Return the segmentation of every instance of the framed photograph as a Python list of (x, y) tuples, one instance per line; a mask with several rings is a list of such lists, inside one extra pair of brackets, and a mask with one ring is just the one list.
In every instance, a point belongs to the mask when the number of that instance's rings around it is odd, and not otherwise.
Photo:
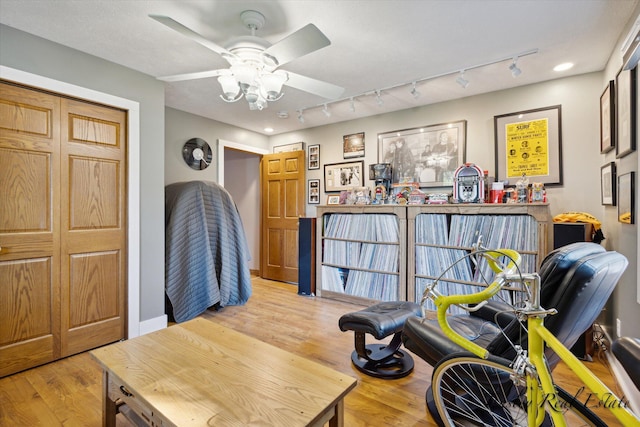
[(601, 167), (601, 205), (609, 205), (616, 206), (616, 167), (615, 162), (611, 162)]
[(304, 142), (297, 142), (295, 143), (282, 145), (273, 147), (273, 153), (277, 153), (288, 152), (293, 151), (304, 150)]
[(320, 147), (319, 143), (314, 145), (308, 145), (308, 170), (320, 169)]
[(618, 176), (618, 189), (617, 193), (618, 197), (618, 221), (622, 223), (631, 224), (635, 224), (635, 201), (634, 197), (635, 191), (635, 172), (627, 172), (629, 173), (622, 174)]
[(320, 179), (308, 179), (308, 204), (320, 204)]
[(615, 87), (616, 91), (615, 98), (615, 117), (616, 129), (615, 133), (616, 141), (616, 157), (620, 158), (636, 150), (635, 113), (636, 107), (636, 68), (629, 70), (620, 70), (616, 77)]
[(615, 85), (612, 79), (608, 84), (600, 98), (600, 126), (601, 138), (600, 152), (603, 154), (608, 152), (615, 148), (615, 100)]
[(466, 134), (466, 120), (425, 126), (424, 127), (395, 131), (378, 134), (378, 163), (391, 163), (392, 173), (392, 183), (418, 182), (420, 187), (441, 187), (453, 185), (453, 176), (456, 169), (465, 162)]
[(324, 164), (324, 186), (325, 192), (337, 192), (355, 187), (359, 187), (363, 186), (364, 180), (363, 174), (364, 166), (364, 161), (357, 161), (353, 162), (349, 162), (330, 164)]
[(365, 136), (364, 132), (357, 133), (343, 136), (343, 159), (362, 157), (366, 156), (365, 155)]
[(514, 185), (523, 175), (527, 176), (530, 182), (539, 182), (547, 186), (562, 185), (561, 105), (542, 108), (494, 116), (495, 148), (496, 164), (495, 162), (496, 181), (508, 181), (509, 185)]
[(340, 195), (329, 195), (327, 198), (327, 205), (339, 205), (340, 203)]

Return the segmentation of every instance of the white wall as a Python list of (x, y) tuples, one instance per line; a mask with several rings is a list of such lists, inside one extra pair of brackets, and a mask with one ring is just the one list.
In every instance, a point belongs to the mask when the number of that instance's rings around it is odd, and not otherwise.
[[(461, 120), (467, 120), (466, 161), (476, 163), (483, 169), (489, 170), (489, 175), (495, 176), (494, 116), (520, 111), (562, 104), (562, 141), (564, 185), (560, 187), (549, 187), (547, 191), (553, 215), (570, 210), (587, 211), (598, 217), (603, 215), (599, 192), (600, 184), (600, 166), (604, 163), (599, 154), (599, 97), (601, 93), (602, 72), (583, 75), (466, 98), (377, 116), (273, 136), (270, 141), (273, 146), (302, 140), (309, 144), (321, 144), (321, 164), (342, 162), (342, 135), (365, 131), (365, 169), (370, 164), (378, 162), (378, 151), (377, 134), (391, 131)], [(323, 180), (323, 168), (316, 170), (307, 171), (307, 179), (317, 178)], [(315, 205), (307, 205), (307, 216), (315, 216)], [(325, 201), (324, 192), (321, 201)]]
[(260, 163), (261, 155), (227, 148), (224, 153), (225, 171), (224, 184), (225, 188), (231, 195), (236, 204), (242, 220), (251, 257), (249, 264), (250, 270), (260, 270), (260, 215), (261, 211), (260, 200)]
[[(164, 147), (165, 165), (165, 185), (178, 182), (197, 180), (218, 182), (217, 158), (222, 154), (217, 152), (218, 139), (226, 140), (241, 144), (266, 149), (270, 148), (268, 137), (251, 131), (167, 107), (165, 111), (165, 136)], [(192, 169), (185, 163), (182, 157), (182, 148), (185, 142), (194, 137), (198, 137), (206, 140), (213, 151), (212, 164), (204, 170), (200, 171)]]

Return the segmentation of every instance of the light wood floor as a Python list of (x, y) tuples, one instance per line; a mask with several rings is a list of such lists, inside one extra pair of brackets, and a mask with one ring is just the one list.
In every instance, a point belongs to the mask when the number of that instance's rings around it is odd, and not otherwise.
[[(359, 310), (363, 307), (327, 299), (299, 296), (294, 285), (268, 281), (257, 278), (253, 280), (253, 295), (245, 306), (227, 307), (219, 311), (208, 311), (203, 317), (302, 356), (319, 362), (358, 379), (358, 385), (345, 399), (345, 426), (435, 426), (426, 409), (424, 395), (430, 380), (432, 368), (419, 358), (415, 357), (415, 370), (409, 377), (397, 380), (384, 380), (365, 376), (354, 369), (349, 361), (353, 347), (353, 334), (340, 332), (337, 321), (343, 313)], [(88, 354), (85, 353), (0, 379), (0, 426), (101, 426), (101, 370)], [(588, 364), (606, 383), (611, 384), (611, 377), (606, 367), (596, 362)], [(566, 369), (560, 367), (553, 374), (561, 377), (569, 384), (566, 388), (573, 391), (572, 381), (565, 376)], [(614, 419), (609, 425), (617, 425)]]

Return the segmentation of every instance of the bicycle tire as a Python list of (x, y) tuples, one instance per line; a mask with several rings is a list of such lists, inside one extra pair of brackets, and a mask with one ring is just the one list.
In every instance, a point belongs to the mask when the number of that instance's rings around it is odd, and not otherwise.
[[(456, 353), (442, 359), (434, 368), (430, 390), (432, 395), (427, 394), (427, 405), (431, 414), (440, 426), (491, 426), (500, 427), (527, 426), (526, 385), (521, 381), (512, 379), (517, 377), (508, 360), (496, 357), (481, 359), (470, 353)], [(557, 386), (558, 397), (568, 426), (592, 426), (603, 427), (607, 426), (601, 419), (582, 403)], [(549, 413), (550, 409), (545, 405), (546, 414), (542, 426), (549, 427), (554, 425)]]

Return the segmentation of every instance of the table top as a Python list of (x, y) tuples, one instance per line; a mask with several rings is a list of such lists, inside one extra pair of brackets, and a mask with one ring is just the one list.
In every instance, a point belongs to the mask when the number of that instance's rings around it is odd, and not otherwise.
[(91, 354), (108, 374), (116, 377), (140, 400), (176, 425), (285, 425), (290, 426), (311, 424), (319, 420), (322, 413), (342, 399), (357, 384), (355, 379), (332, 369), (288, 352), (205, 319), (197, 318), (153, 333), (93, 350)]

